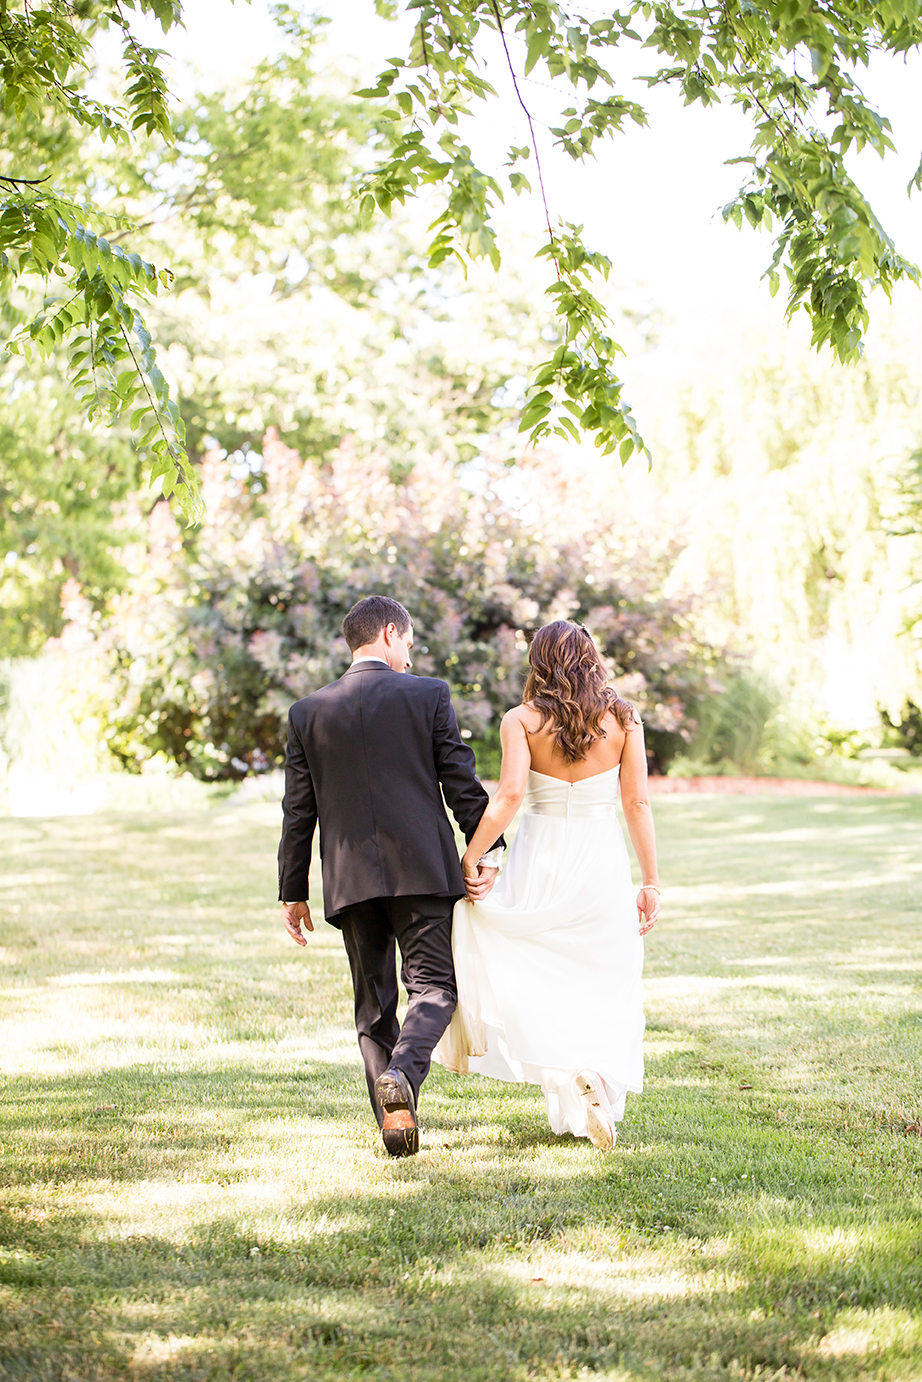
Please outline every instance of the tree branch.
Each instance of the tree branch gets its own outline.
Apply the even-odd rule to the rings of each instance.
[[[539,153],[531,114],[522,97],[508,47],[498,6],[497,0],[491,0],[491,7],[495,16],[509,71],[517,99],[525,115],[529,129],[531,146],[534,154],[540,191],[549,238],[552,245],[556,244],[550,216]],[[561,276],[560,267],[556,256],[554,261],[558,280]]]

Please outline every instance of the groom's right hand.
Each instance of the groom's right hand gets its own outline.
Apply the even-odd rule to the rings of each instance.
[[[307,930],[312,932],[314,930],[308,905],[304,902],[282,903],[283,922],[289,934],[298,945],[304,946],[308,943],[301,929],[301,923],[303,922]]]

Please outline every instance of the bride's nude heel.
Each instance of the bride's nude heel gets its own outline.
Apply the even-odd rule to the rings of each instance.
[[[610,1105],[604,1092],[604,1086],[599,1074],[584,1069],[574,1077],[575,1087],[584,1104],[586,1112],[588,1136],[595,1147],[601,1150],[608,1150],[613,1147],[617,1134]]]

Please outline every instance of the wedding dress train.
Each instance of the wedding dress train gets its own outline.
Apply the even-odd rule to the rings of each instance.
[[[642,942],[628,856],[616,809],[619,775],[618,767],[571,784],[531,770],[522,819],[500,878],[484,902],[455,904],[453,946],[459,1001],[449,1027],[433,1054],[435,1059],[458,1074],[477,1073],[502,1080],[533,1083],[543,1088],[552,1131],[587,1137],[587,1112],[574,1080],[579,1071],[591,1070],[601,1076],[616,1122],[623,1117],[626,1091],[641,1092],[643,1073]]]

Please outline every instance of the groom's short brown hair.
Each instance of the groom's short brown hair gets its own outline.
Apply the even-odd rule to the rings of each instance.
[[[401,603],[388,597],[371,596],[358,601],[345,617],[342,627],[345,639],[351,651],[375,642],[378,637],[387,625],[393,623],[401,636],[407,633],[413,623],[410,614]]]

